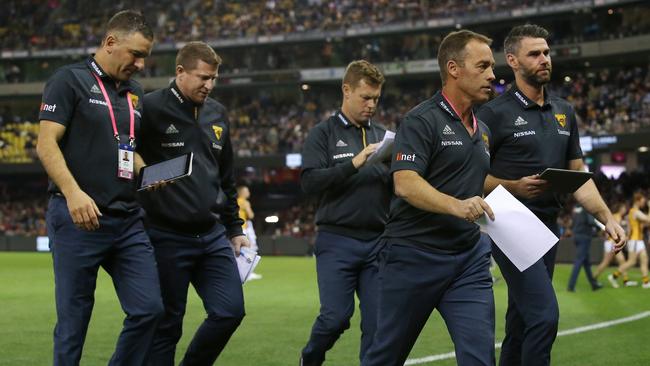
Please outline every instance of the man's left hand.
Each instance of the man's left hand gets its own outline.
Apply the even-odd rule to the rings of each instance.
[[[241,247],[250,247],[250,244],[248,238],[244,235],[237,235],[239,236],[232,237],[230,240],[234,250],[236,256],[239,256]]]

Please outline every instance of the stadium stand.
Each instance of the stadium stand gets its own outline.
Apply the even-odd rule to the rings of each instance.
[[[469,27],[492,36],[497,57],[505,33],[513,24],[534,21],[553,30],[552,40],[556,72],[550,89],[573,103],[578,114],[582,135],[615,135],[650,131],[650,59],[642,44],[632,57],[622,57],[630,46],[650,33],[650,9],[644,1],[624,0],[608,2],[588,1],[533,0],[393,1],[258,0],[239,2],[190,0],[184,4],[168,0],[115,2],[102,0],[93,3],[61,0],[50,0],[40,7],[28,0],[13,0],[5,3],[0,19],[0,165],[9,166],[5,171],[35,163],[33,151],[38,132],[36,114],[42,82],[58,67],[83,58],[98,44],[106,18],[120,7],[136,7],[148,14],[155,27],[156,47],[140,80],[151,88],[158,87],[171,77],[176,49],[186,41],[198,38],[212,43],[225,60],[216,97],[228,107],[236,156],[240,159],[239,175],[245,175],[246,165],[255,166],[267,157],[299,152],[309,129],[339,108],[339,89],[337,77],[313,81],[304,76],[304,72],[333,74],[352,59],[362,58],[386,64],[388,68],[419,61],[428,66],[443,35],[457,27]],[[410,74],[404,70],[386,69],[389,75],[375,120],[392,130],[396,129],[403,114],[440,87],[435,68]],[[307,205],[294,205],[299,196],[285,202],[264,206],[256,226],[266,232],[304,237],[313,234],[313,219]],[[630,195],[629,187],[640,188],[644,184],[633,174],[625,174],[615,181],[600,179],[597,184],[614,193],[609,199],[619,200]],[[38,199],[8,202],[3,195],[4,228],[12,212],[42,212],[44,203]],[[495,92],[502,93],[512,77],[502,61],[497,60],[498,66]],[[264,172],[267,185],[254,191],[263,200],[272,188],[285,183],[266,178],[274,174]],[[264,225],[265,214],[277,214],[281,219],[279,225]],[[286,179],[293,184],[293,195],[297,195],[298,174]],[[239,84],[233,76],[243,75],[240,81],[250,77],[253,82]],[[11,229],[4,232],[34,232],[40,229]],[[638,168],[642,168],[645,160],[638,158]],[[44,196],[43,189],[34,193],[36,197]],[[22,97],[13,97],[17,89]],[[619,51],[609,51],[611,44]]]

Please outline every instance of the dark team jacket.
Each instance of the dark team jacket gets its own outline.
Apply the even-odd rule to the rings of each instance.
[[[53,74],[45,85],[38,120],[49,120],[63,125],[67,128],[59,145],[68,168],[81,189],[93,199],[103,214],[122,214],[139,208],[135,194],[135,181],[118,178],[118,143],[115,138],[107,103],[94,75],[98,76],[103,84],[111,102],[121,143],[128,143],[130,118],[128,102],[133,104],[136,144],[140,142],[139,132],[141,120],[143,91],[139,84],[132,80],[120,82],[118,87],[114,80],[102,70],[92,56],[85,61],[62,67]],[[61,194],[59,187],[50,182],[48,192],[55,194]],[[127,93],[132,94],[127,99]]]
[[[436,190],[461,200],[477,196],[482,196],[484,181],[489,169],[490,159],[488,146],[491,139],[490,131],[481,121],[477,119],[477,129],[472,136],[467,131],[460,118],[439,91],[430,99],[420,104],[407,113],[396,134],[390,173],[402,170],[411,170],[417,173]],[[480,234],[478,225],[452,215],[429,212],[415,207],[403,199],[395,196],[391,202],[389,218],[384,236],[390,244],[409,246],[438,253],[458,253],[470,249],[478,242]]]
[[[235,183],[233,172],[233,151],[230,139],[228,118],[224,106],[213,99],[207,98],[203,105],[196,105],[182,95],[174,81],[169,87],[146,94],[144,98],[144,110],[141,133],[141,141],[137,150],[148,165],[190,152],[194,152],[192,172],[190,176],[180,179],[174,183],[154,192],[143,192],[138,196],[146,212],[147,224],[161,229],[188,234],[198,234],[206,232],[219,223],[224,225],[229,237],[242,234],[243,221],[239,218]]]
[[[565,100],[549,94],[546,90],[544,104],[540,106],[525,96],[514,84],[511,89],[481,107],[478,112],[479,118],[487,124],[492,133],[490,174],[499,179],[516,180],[522,177],[541,173],[547,168],[568,169],[568,161],[583,158],[579,142],[578,126],[573,107]],[[534,199],[520,199],[526,206],[543,220],[554,220],[558,213],[560,207],[556,198],[550,191]]]
[[[318,208],[316,214],[316,224],[319,230],[346,236],[365,241],[377,238],[383,231],[387,219],[389,202],[392,191],[392,185],[386,163],[364,164],[359,170],[354,167],[352,160],[366,145],[382,141],[386,129],[372,122],[362,127],[355,127],[340,111],[326,120],[319,123],[311,129],[303,147],[303,169],[301,173],[301,184],[304,192],[318,196]]]

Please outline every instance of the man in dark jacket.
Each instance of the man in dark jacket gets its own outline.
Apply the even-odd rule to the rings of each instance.
[[[341,110],[316,126],[310,131],[303,149],[303,169],[300,181],[305,192],[318,195],[319,202],[316,217],[318,232],[315,244],[316,262],[321,306],[320,313],[313,326],[310,338],[302,352],[301,365],[321,365],[325,359],[325,354],[349,326],[349,320],[354,310],[354,295],[356,291],[360,301],[362,334],[360,354],[361,359],[371,343],[376,327],[377,267],[375,259],[378,248],[378,240],[386,223],[391,192],[387,165],[381,162],[370,164],[367,160],[384,136],[386,130],[370,120],[376,110],[384,78],[375,66],[365,61],[354,61],[347,66],[342,86],[343,98]]]
[[[208,97],[215,85],[221,59],[210,46],[201,42],[190,42],[179,51],[176,61],[176,80],[168,87],[145,95],[145,110],[142,127],[143,141],[138,150],[145,162],[152,163],[192,152],[194,161],[191,175],[158,190],[145,192],[139,197],[146,211],[146,224],[155,250],[165,311],[154,340],[150,364],[158,366],[174,365],[175,346],[182,335],[182,322],[186,306],[188,286],[192,284],[201,298],[208,316],[195,334],[182,361],[183,365],[210,365],[214,362],[244,317],[243,293],[233,251],[238,254],[240,246],[248,246],[248,242],[242,231],[242,221],[239,217],[233,168],[233,152],[229,135],[229,124],[225,107]]]

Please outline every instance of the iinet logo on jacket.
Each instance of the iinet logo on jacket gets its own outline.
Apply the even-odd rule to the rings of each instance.
[[[41,111],[54,112],[55,112],[56,106],[56,104],[50,105],[43,103],[41,105]]]
[[[406,161],[415,162],[416,155],[414,154],[406,154],[398,152],[396,155],[396,161]]]

